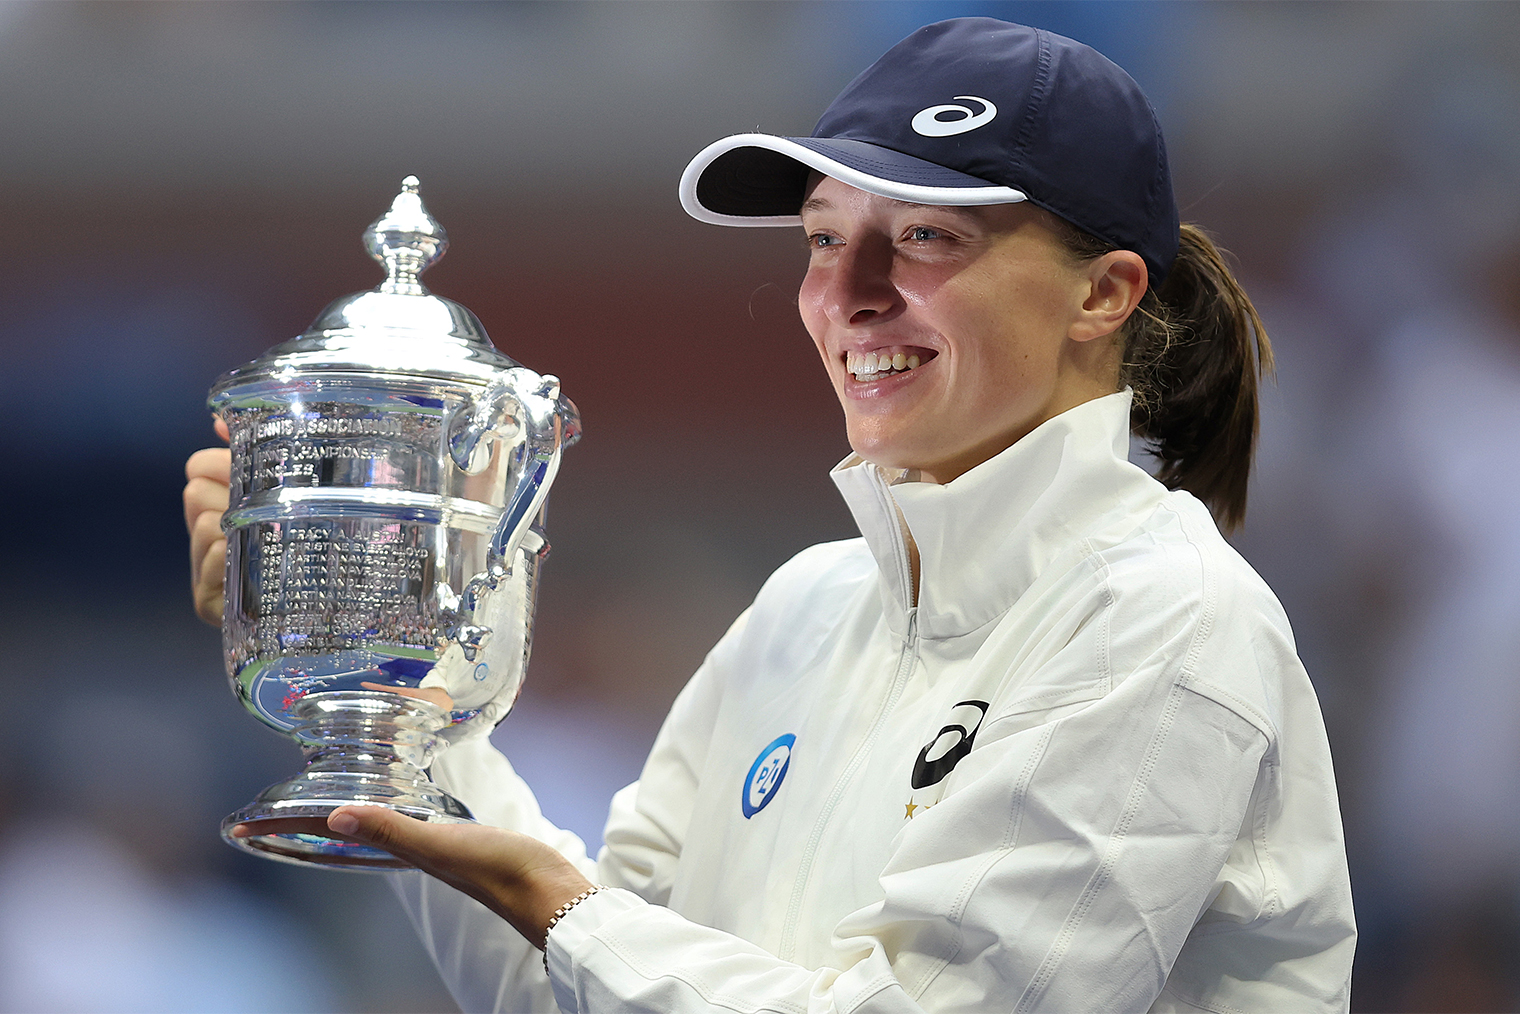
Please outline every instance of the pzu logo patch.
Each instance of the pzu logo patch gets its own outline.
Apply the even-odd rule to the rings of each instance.
[[[912,772],[911,785],[914,790],[930,787],[942,781],[971,750],[977,733],[989,706],[986,701],[969,700],[956,703],[951,712],[951,723],[943,727],[919,753]]]
[[[741,806],[746,819],[753,817],[773,799],[787,773],[793,744],[796,738],[794,734],[783,734],[762,749],[750,768],[742,789]]]

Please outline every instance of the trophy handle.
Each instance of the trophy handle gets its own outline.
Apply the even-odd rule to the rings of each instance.
[[[574,405],[561,396],[559,379],[551,375],[540,376],[525,368],[516,368],[492,386],[478,403],[467,425],[450,436],[450,452],[456,463],[467,471],[483,469],[489,460],[491,443],[523,432],[524,439],[517,450],[522,459],[516,484],[506,504],[488,549],[487,576],[494,580],[511,573],[513,561],[543,507],[559,467],[563,451],[580,436],[579,417]],[[535,546],[533,551],[542,553],[544,546]]]
[[[516,450],[521,462],[516,471],[518,477],[487,548],[486,568],[468,581],[459,596],[453,622],[444,627],[445,636],[458,644],[466,661],[473,662],[485,639],[493,635],[497,624],[485,616],[496,611],[486,606],[485,601],[508,586],[521,552],[540,559],[548,553],[548,544],[536,522],[540,519],[564,450],[580,436],[579,416],[574,404],[561,396],[558,378],[518,368],[487,392],[470,417],[471,423],[450,436],[450,451],[457,465],[462,460],[474,464],[491,456],[481,447],[505,431],[524,434]],[[529,570],[522,599],[523,613],[515,622],[523,627],[524,652],[531,623],[532,574]]]

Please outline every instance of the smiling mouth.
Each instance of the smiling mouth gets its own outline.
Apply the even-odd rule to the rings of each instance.
[[[878,380],[888,376],[910,371],[938,356],[934,350],[905,346],[891,346],[863,353],[847,352],[845,356],[846,369],[856,381],[867,382]]]

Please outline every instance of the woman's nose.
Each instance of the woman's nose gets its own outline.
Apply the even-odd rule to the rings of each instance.
[[[884,239],[860,239],[846,246],[832,268],[827,281],[824,310],[833,322],[840,325],[861,326],[887,319],[901,309],[903,302],[892,280],[893,250],[891,241]]]

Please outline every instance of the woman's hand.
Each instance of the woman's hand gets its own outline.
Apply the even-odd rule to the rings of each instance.
[[[217,626],[222,624],[226,541],[220,526],[222,515],[229,508],[230,452],[227,448],[208,448],[196,452],[188,460],[186,466],[187,483],[184,490],[185,519],[191,542],[190,554],[192,593],[197,614],[207,623]],[[215,422],[216,431],[224,440],[228,440],[228,428],[219,417]]]
[[[569,861],[551,847],[531,837],[513,831],[477,824],[441,824],[424,822],[384,807],[349,805],[332,811],[324,829],[313,820],[262,821],[255,827],[240,825],[233,829],[233,836],[296,831],[330,836],[378,847],[481,902],[511,925],[536,947],[544,947],[548,923],[558,908],[593,886]]]

